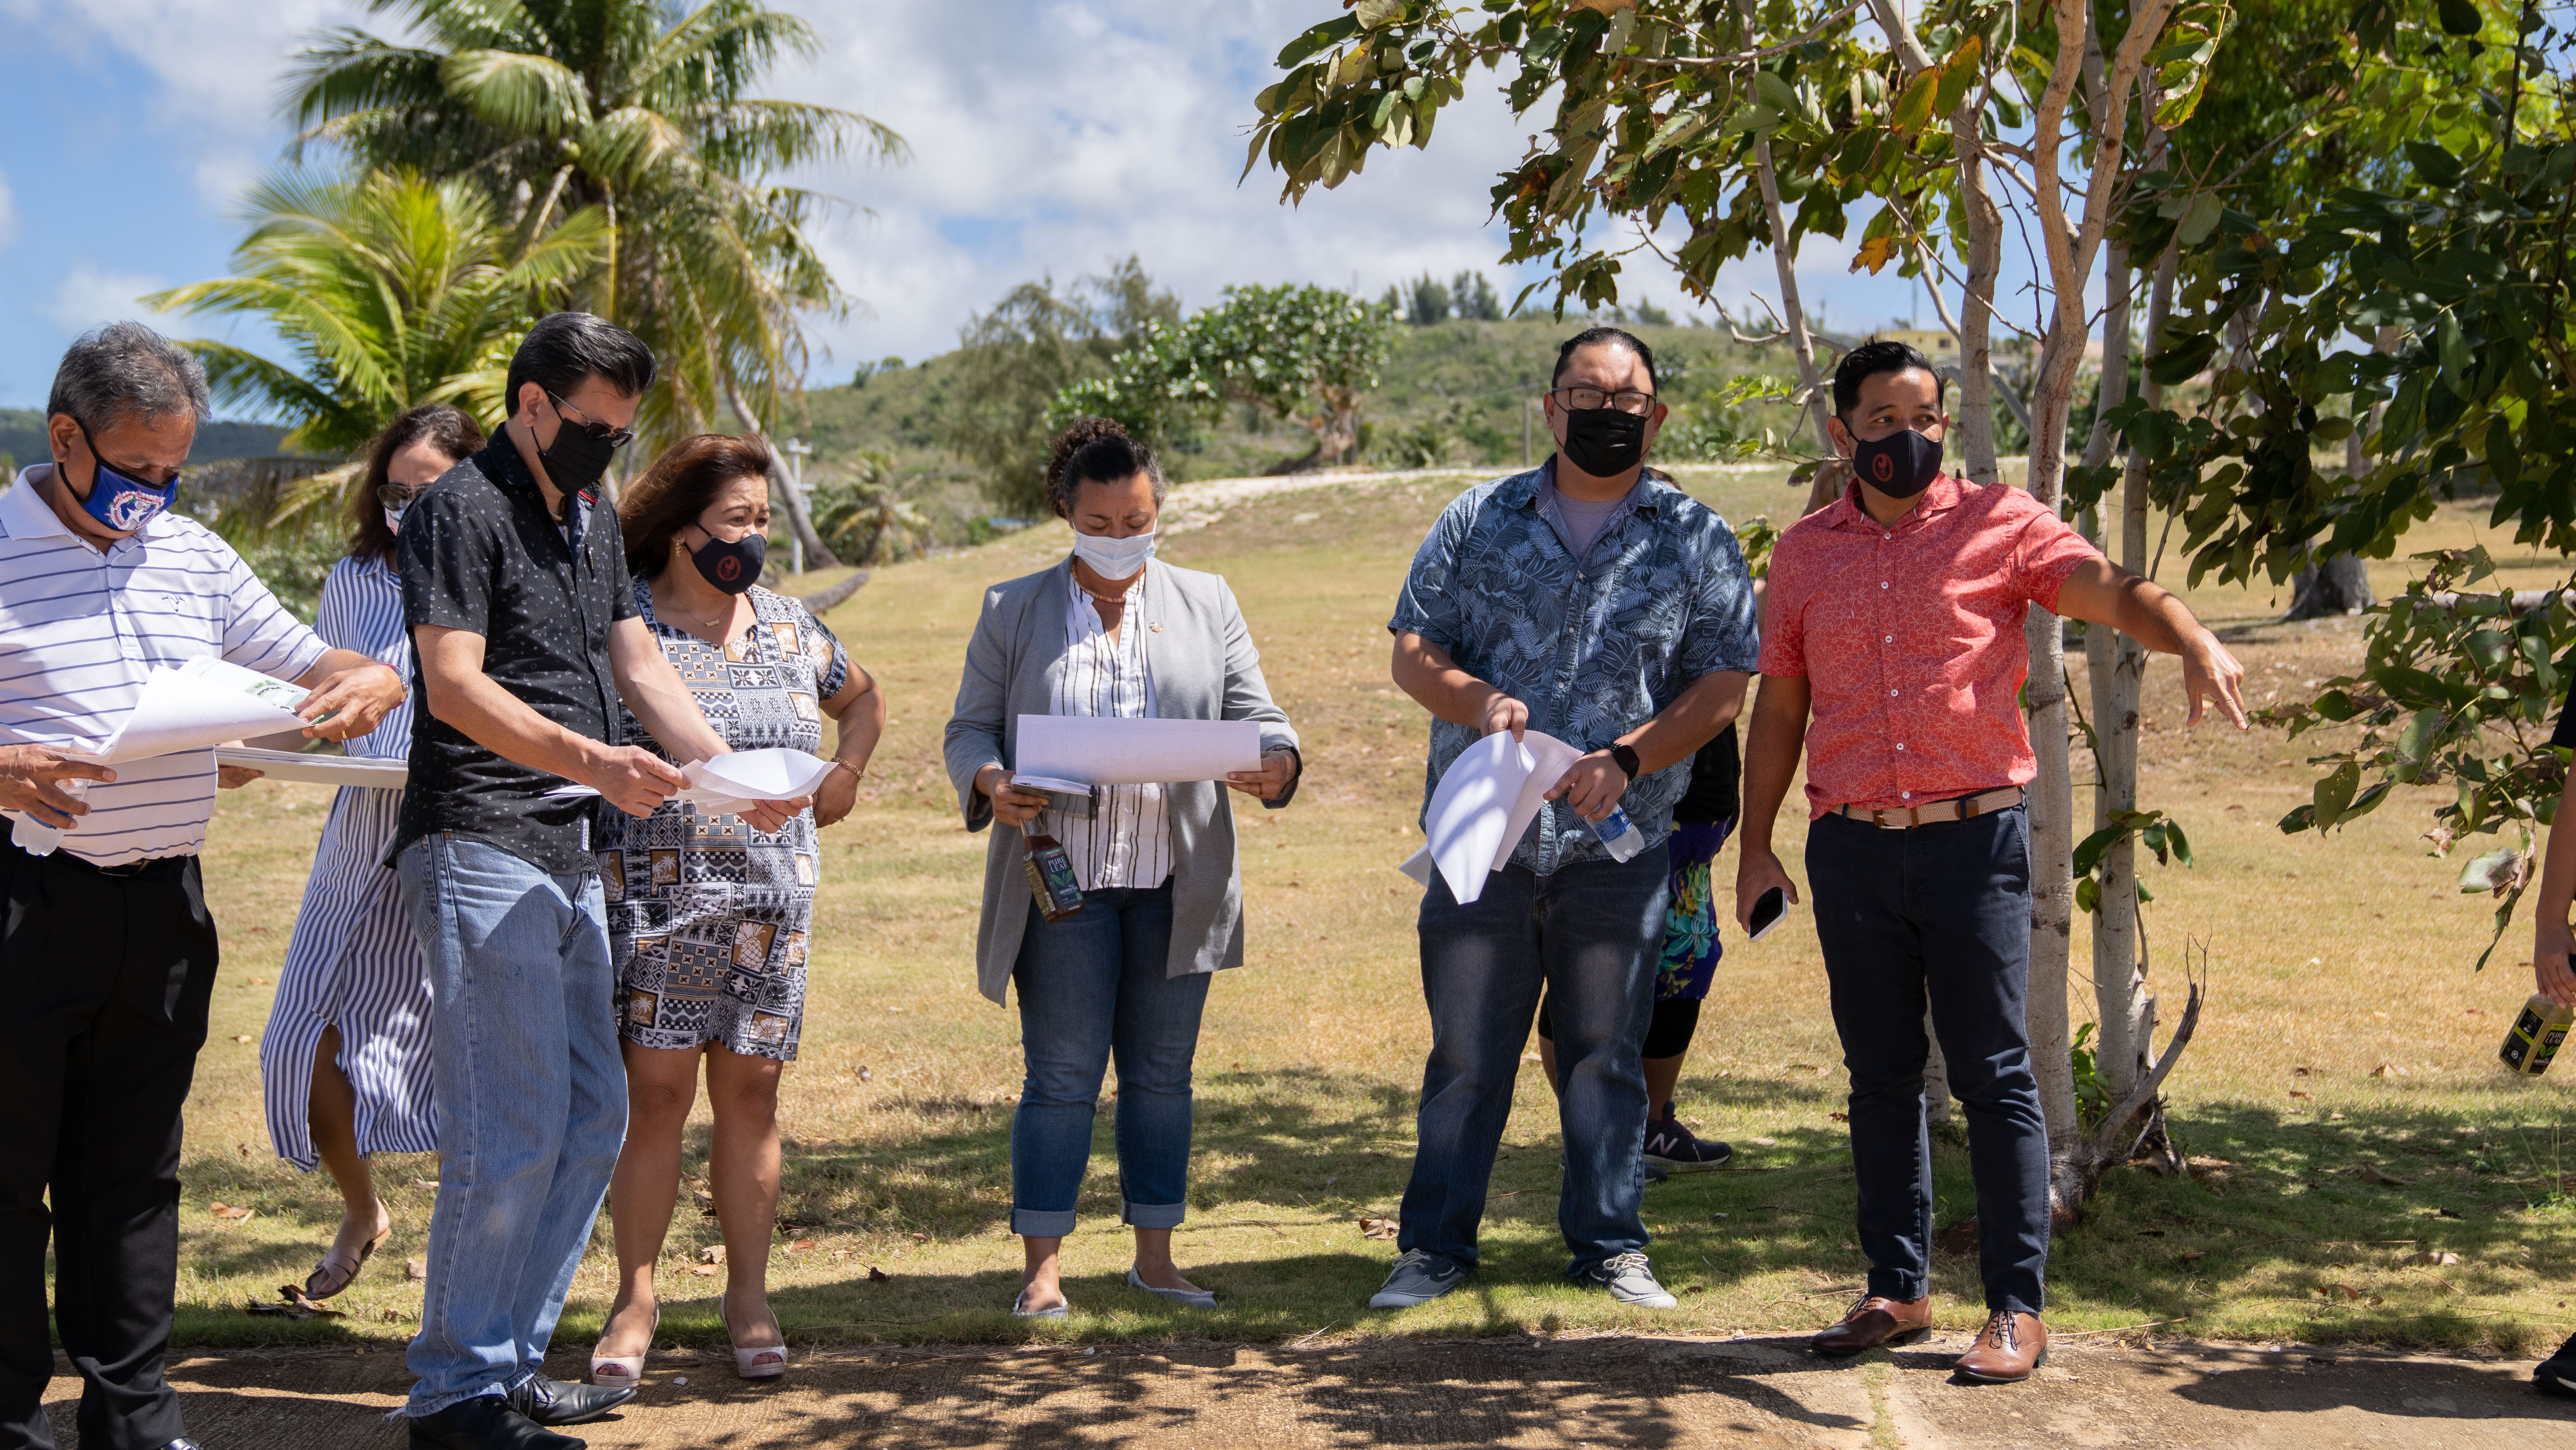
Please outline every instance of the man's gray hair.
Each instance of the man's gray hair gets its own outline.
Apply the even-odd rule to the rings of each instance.
[[[68,414],[86,428],[98,432],[134,418],[149,421],[187,412],[202,422],[211,412],[206,370],[197,358],[137,321],[111,323],[79,337],[65,353],[52,384],[46,414]]]

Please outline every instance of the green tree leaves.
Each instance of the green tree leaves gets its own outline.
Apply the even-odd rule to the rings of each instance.
[[[1152,320],[1134,342],[1111,359],[1107,374],[1078,383],[1060,393],[1050,413],[1054,427],[1088,414],[1115,418],[1138,437],[1160,447],[1193,416],[1230,402],[1251,404],[1305,427],[1317,440],[1312,462],[1333,462],[1355,446],[1362,395],[1377,386],[1377,373],[1391,348],[1393,320],[1386,308],[1315,285],[1229,288],[1222,302],[1177,324]]]

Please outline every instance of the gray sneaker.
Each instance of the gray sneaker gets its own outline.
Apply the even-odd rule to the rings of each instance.
[[[1585,1286],[1603,1288],[1618,1304],[1668,1310],[1677,1307],[1677,1298],[1664,1290],[1655,1277],[1647,1255],[1631,1251],[1616,1255],[1590,1267],[1577,1276],[1577,1282]]]
[[[1399,1257],[1380,1289],[1369,1301],[1369,1308],[1394,1309],[1412,1307],[1442,1297],[1463,1282],[1467,1270],[1436,1255],[1417,1250],[1406,1252]]]

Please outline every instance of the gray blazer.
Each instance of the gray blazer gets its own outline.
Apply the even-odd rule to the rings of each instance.
[[[977,950],[979,988],[997,1004],[1003,1003],[1033,903],[1023,867],[1023,835],[1015,828],[995,821],[991,801],[974,790],[974,777],[985,765],[1015,766],[1017,716],[1050,714],[1066,646],[1070,559],[1051,568],[989,589],[968,650],[953,716],[945,731],[945,759],[969,831],[992,827]],[[1245,621],[1223,577],[1156,561],[1148,571],[1140,603],[1122,627],[1142,629],[1158,718],[1250,720],[1262,722],[1262,750],[1297,747],[1298,737],[1268,693]],[[1166,976],[1211,972],[1242,964],[1243,948],[1240,879],[1230,789],[1223,782],[1182,782],[1169,787],[1167,806],[1173,861],[1174,925]],[[1296,792],[1293,783],[1269,808],[1284,807]]]

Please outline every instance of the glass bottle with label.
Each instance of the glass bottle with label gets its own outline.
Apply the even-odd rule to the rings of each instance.
[[[1030,822],[1031,826],[1041,828],[1025,835],[1024,867],[1039,911],[1048,922],[1060,921],[1080,912],[1084,905],[1083,894],[1068,854],[1060,842],[1042,829],[1045,823],[1043,814]]]

